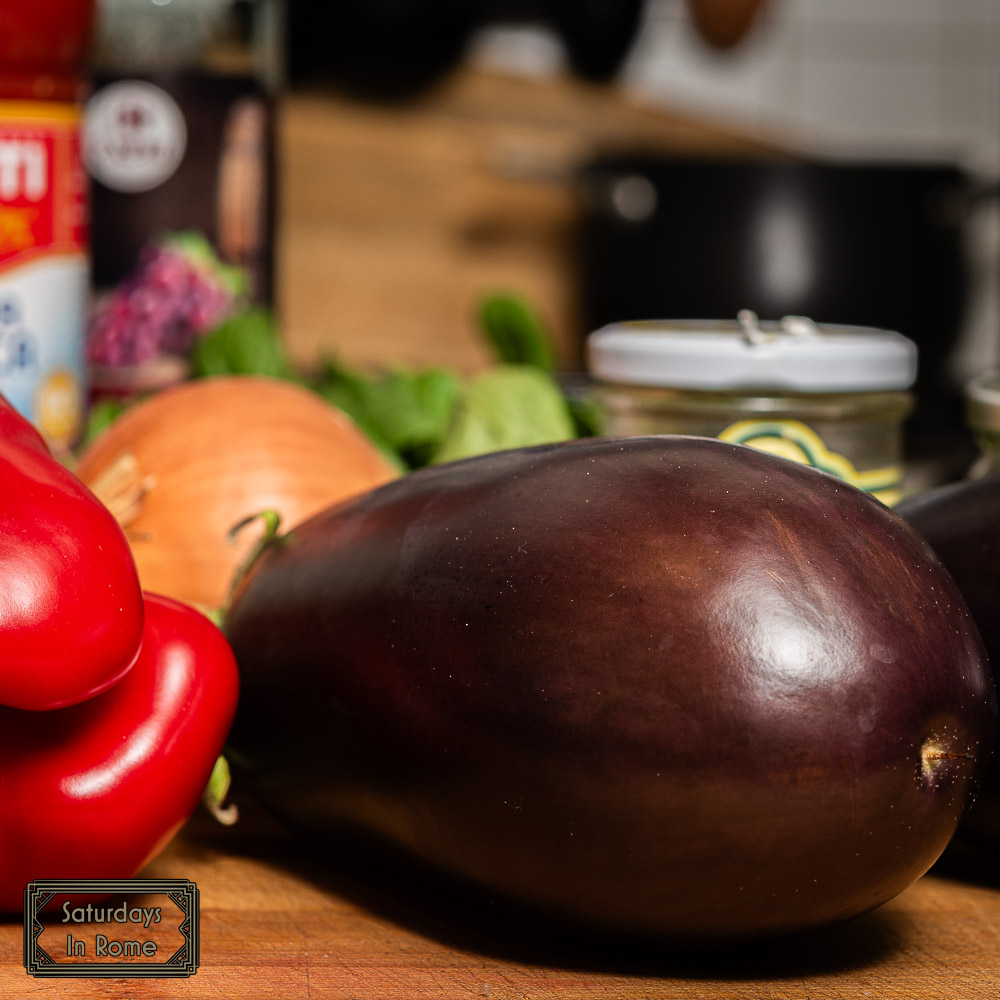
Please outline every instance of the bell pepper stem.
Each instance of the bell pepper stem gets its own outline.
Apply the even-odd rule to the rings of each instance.
[[[225,757],[221,755],[217,758],[203,796],[203,804],[219,823],[229,826],[234,824],[238,819],[238,807],[233,803],[223,805],[230,788],[231,778],[229,766]]]

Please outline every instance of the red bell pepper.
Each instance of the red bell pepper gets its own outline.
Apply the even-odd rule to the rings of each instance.
[[[112,516],[81,482],[51,456],[42,437],[0,396],[0,704],[23,709],[44,710],[75,704],[106,690],[126,674],[138,654],[143,627],[143,600],[127,539]]]
[[[162,848],[196,808],[229,731],[235,709],[238,683],[235,660],[220,630],[200,613],[172,599],[146,594],[144,635],[135,664],[115,686],[81,704],[42,713],[0,707],[0,911],[20,910],[27,881],[40,878],[127,878],[133,875]]]

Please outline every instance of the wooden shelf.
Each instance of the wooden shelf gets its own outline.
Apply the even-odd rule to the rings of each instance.
[[[599,152],[639,148],[686,155],[773,155],[776,148],[756,139],[634,104],[615,87],[591,85],[568,77],[537,81],[501,77],[465,70],[451,74],[441,86],[416,102],[384,106],[355,102],[333,94],[294,93],[283,100],[280,113],[277,271],[279,304],[285,336],[295,361],[311,367],[327,352],[357,363],[415,365],[445,363],[469,372],[489,359],[475,326],[474,307],[483,294],[502,287],[526,295],[545,315],[564,360],[576,355],[582,335],[575,312],[572,231],[579,207],[574,177],[578,167]]]

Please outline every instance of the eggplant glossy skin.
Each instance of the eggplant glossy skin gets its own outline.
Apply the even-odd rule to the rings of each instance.
[[[836,922],[876,907],[904,889],[933,863],[952,835],[995,726],[994,694],[978,635],[950,578],[921,539],[880,503],[822,473],[736,445],[705,439],[666,436],[582,441],[499,453],[420,471],[306,521],[263,555],[236,594],[226,625],[242,674],[241,702],[230,743],[235,762],[260,800],[294,827],[319,835],[348,826],[388,841],[434,866],[555,917],[632,934],[705,941],[773,935]]]
[[[995,674],[1000,661],[1000,476],[995,476],[946,485],[904,500],[898,507],[899,514],[928,541],[955,581],[979,630]],[[971,838],[993,847],[1000,847],[1000,761],[994,756],[990,772],[975,803],[963,818],[962,831]]]

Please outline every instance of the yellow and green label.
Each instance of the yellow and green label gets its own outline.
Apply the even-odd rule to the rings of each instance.
[[[721,440],[746,445],[760,451],[823,470],[869,493],[889,507],[901,498],[902,467],[897,464],[876,469],[860,470],[846,457],[829,449],[815,431],[804,423],[794,420],[771,419],[767,420],[743,420],[729,426],[718,435]]]

